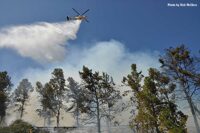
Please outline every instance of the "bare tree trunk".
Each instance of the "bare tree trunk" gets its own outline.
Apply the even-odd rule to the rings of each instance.
[[[195,110],[198,114],[199,115],[200,115],[200,111],[193,103],[193,106]]]
[[[185,90],[184,91],[184,92],[186,96],[190,109],[193,117],[196,129],[196,132],[199,133],[200,133],[200,127],[199,126],[197,117],[195,111],[192,100],[191,98]]]
[[[57,121],[57,127],[59,127],[60,118],[59,120],[60,116],[60,109],[58,109],[57,116],[56,115]]]
[[[20,115],[20,119],[22,119],[24,110],[24,102],[22,102],[22,105]]]
[[[101,128],[100,125],[100,119],[99,106],[99,102],[97,98],[97,126],[98,130],[97,128],[98,133],[101,133],[101,129],[99,128]]]
[[[77,128],[79,128],[79,107],[77,103],[77,116],[76,116]]]
[[[51,119],[49,115],[47,122],[48,120],[47,126],[50,127],[51,123]]]
[[[110,124],[109,116],[107,116],[106,119],[106,121],[108,133],[111,133],[111,130],[110,127],[111,129]]]
[[[108,107],[108,113],[109,113],[107,117],[107,121],[108,133],[111,133],[111,128],[110,130],[111,126],[110,128],[111,123],[110,114],[110,107]]]
[[[45,122],[46,124],[46,117],[44,117],[43,127],[44,126],[45,127],[46,126]]]
[[[3,127],[3,117],[1,115],[0,120],[0,127]]]
[[[196,129],[196,132],[199,133],[200,133],[200,129],[197,118],[195,111],[195,109],[193,105],[192,97],[188,95],[190,94],[187,92],[187,87],[189,91],[189,87],[190,88],[187,82],[185,83],[181,81],[181,86],[183,90],[184,94],[185,92],[186,100],[187,100],[192,114],[194,121]],[[177,78],[178,76],[180,80],[181,79],[183,78],[179,75],[178,74],[177,72]]]

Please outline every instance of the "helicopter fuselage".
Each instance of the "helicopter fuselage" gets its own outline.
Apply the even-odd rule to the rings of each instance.
[[[82,20],[86,19],[86,16],[78,16],[74,17],[76,20]]]
[[[67,20],[82,20],[86,19],[86,16],[79,16],[71,17],[67,16]]]
[[[85,20],[86,22],[90,22],[87,20],[87,16],[83,15],[86,14],[89,10],[88,8],[84,13],[80,14],[78,11],[73,8],[71,9],[75,10],[73,11],[77,13],[77,16],[72,16],[74,17],[67,16],[67,19],[68,21],[73,20]]]

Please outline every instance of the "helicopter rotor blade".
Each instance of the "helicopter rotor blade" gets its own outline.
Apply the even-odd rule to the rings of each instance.
[[[84,13],[80,14],[83,15],[89,11],[89,9],[87,9]]]
[[[73,8],[72,8],[74,11],[75,12],[79,15],[81,14],[78,12],[78,11]]]
[[[89,23],[89,22],[85,17],[85,21]]]

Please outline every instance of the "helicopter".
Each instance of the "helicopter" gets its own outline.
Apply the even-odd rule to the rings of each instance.
[[[89,22],[87,19],[87,16],[83,15],[85,14],[90,10],[88,9],[84,12],[81,14],[76,10],[73,8],[72,8],[75,13],[76,11],[77,15],[78,16],[72,16],[74,17],[67,16],[67,21],[74,20],[86,20],[84,21]]]

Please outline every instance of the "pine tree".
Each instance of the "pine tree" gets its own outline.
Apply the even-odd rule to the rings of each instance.
[[[44,118],[44,127],[46,124],[46,119],[48,119],[48,121],[47,125],[50,125],[51,123],[51,117],[53,117],[53,105],[52,103],[54,102],[52,102],[54,93],[52,88],[47,82],[43,87],[42,83],[38,82],[36,84],[36,90],[39,94],[40,101],[41,105],[42,108],[39,108],[35,110],[38,112],[38,115]]]
[[[82,91],[81,87],[78,82],[77,82],[71,77],[70,77],[66,80],[68,81],[68,85],[67,86],[69,90],[67,95],[68,95],[69,98],[72,103],[71,107],[68,108],[68,111],[72,110],[73,114],[76,119],[76,124],[78,128],[80,125],[79,121],[80,113],[80,108],[82,104],[83,99],[84,100],[82,96],[83,94],[83,89]]]
[[[176,87],[174,83],[170,82],[170,81],[169,77],[161,73],[157,70],[152,68],[149,69],[149,75],[143,78],[143,76],[141,72],[137,72],[137,69],[135,64],[131,66],[132,70],[131,74],[124,78],[123,82],[131,88],[133,92],[134,96],[134,101],[136,105],[137,113],[135,117],[133,119],[130,124],[134,129],[134,127],[140,132],[148,132],[165,133],[163,132],[173,133],[177,132],[182,133],[186,132],[186,124],[187,116],[182,113],[182,112],[177,110],[177,106],[173,98],[173,94],[175,87]],[[142,81],[144,78],[144,83],[142,86]]]
[[[15,91],[14,92],[14,98],[15,106],[17,106],[17,109],[20,113],[20,119],[22,118],[24,113],[26,102],[27,102],[29,98],[29,94],[32,90],[33,92],[33,88],[31,84],[28,80],[29,79],[22,79],[22,80],[19,84],[19,85]]]
[[[56,68],[58,69],[54,69],[54,71],[52,73],[52,78],[50,80],[49,84],[52,88],[54,93],[53,105],[55,106],[53,106],[55,113],[56,111],[56,117],[57,127],[59,127],[60,117],[60,112],[63,107],[63,101],[64,103],[66,89],[64,74],[62,69]]]
[[[12,86],[11,79],[5,70],[4,72],[0,72],[0,124],[2,124],[2,122],[3,122],[6,115],[6,112],[9,100],[9,96],[11,87]]]
[[[80,108],[82,113],[85,113],[89,115],[91,119],[92,118],[96,118],[98,133],[102,132],[101,131],[101,118],[109,115],[107,113],[105,116],[104,107],[106,106],[110,108],[113,106],[116,100],[116,98],[118,98],[116,94],[118,94],[117,92],[112,85],[113,84],[110,80],[108,75],[104,73],[101,76],[98,71],[93,73],[88,67],[83,66],[83,71],[81,72],[79,72],[82,80],[83,93],[82,94],[83,98],[82,105]]]
[[[196,108],[194,103],[195,101],[196,96],[194,96],[199,94],[200,87],[200,83],[199,62],[199,57],[192,56],[192,55],[189,49],[188,49],[183,45],[182,45],[175,48],[172,48],[172,47],[166,50],[165,55],[162,56],[159,60],[162,66],[161,67],[164,72],[168,75],[169,75],[171,80],[175,81],[176,83],[180,85],[180,89],[181,91],[184,95],[185,99],[188,103],[193,117],[196,128],[196,132],[200,132],[200,129],[199,124],[197,118],[197,112],[194,110],[198,108]]]
[[[52,73],[52,77],[48,83],[47,82],[43,88],[42,85],[40,82],[37,82],[37,89],[40,94],[41,98],[41,104],[43,108],[42,110],[37,110],[41,112],[48,111],[47,113],[50,113],[50,115],[56,116],[56,123],[57,127],[59,127],[60,121],[60,117],[61,109],[64,109],[64,102],[66,97],[66,93],[67,89],[66,88],[64,74],[62,69],[58,68],[56,68]]]

